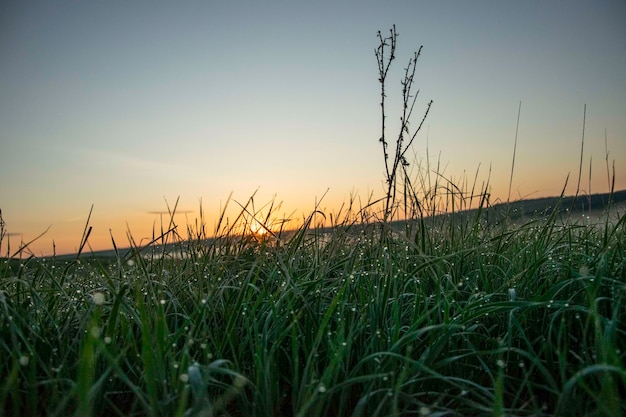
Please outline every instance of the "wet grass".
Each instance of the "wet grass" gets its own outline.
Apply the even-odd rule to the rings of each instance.
[[[407,222],[401,231],[376,222],[363,226],[347,217],[322,233],[312,228],[313,216],[296,233],[259,236],[228,226],[218,226],[217,238],[209,240],[201,221],[182,238],[173,229],[152,246],[105,260],[82,255],[78,260],[28,258],[5,260],[0,271],[0,414],[27,416],[404,416],[427,415],[612,416],[625,415],[626,371],[624,360],[626,349],[626,216],[600,224],[543,217],[532,218],[520,225],[487,223],[479,214],[464,217],[444,216]],[[173,243],[167,251],[156,243]]]

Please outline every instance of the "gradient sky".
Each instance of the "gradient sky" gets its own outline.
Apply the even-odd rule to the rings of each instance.
[[[585,103],[587,107],[582,190],[587,193],[590,159],[592,163],[592,192],[607,192],[605,132],[610,164],[615,160],[617,189],[626,189],[626,1],[608,1],[320,1],[223,2],[83,1],[37,2],[3,1],[0,7],[0,206],[13,249],[51,227],[31,248],[37,255],[51,253],[55,241],[57,254],[76,251],[89,210],[93,203],[91,247],[95,250],[111,248],[110,230],[119,246],[127,246],[127,225],[137,241],[149,236],[160,212],[180,198],[178,220],[183,225],[199,216],[200,199],[210,228],[230,193],[242,204],[256,190],[257,207],[274,199],[284,204],[276,214],[309,213],[329,188],[320,208],[333,211],[352,194],[382,196],[384,167],[378,139],[380,135],[379,87],[374,53],[378,29],[386,34],[394,23],[399,33],[397,59],[388,89],[389,121],[399,120],[400,76],[412,53],[424,45],[417,72],[419,118],[429,99],[435,102],[414,150],[424,165],[427,141],[432,164],[440,158],[442,173],[459,181],[478,172],[480,181],[486,180],[491,165],[491,191],[494,197],[507,199],[518,107],[522,103],[512,198],[559,195],[569,172],[568,194],[576,193]]]

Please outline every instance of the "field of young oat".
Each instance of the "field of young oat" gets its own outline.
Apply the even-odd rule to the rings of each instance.
[[[597,415],[616,416],[625,414],[626,290],[626,218],[623,213],[610,222],[591,223],[576,216],[566,223],[552,215],[538,215],[520,225],[486,221],[479,209],[471,216],[439,216],[398,223],[342,221],[323,232],[311,227],[317,212],[296,232],[253,233],[242,216],[239,230],[222,224],[210,240],[201,222],[199,228],[188,227],[185,239],[173,230],[148,247],[118,253],[118,257],[98,258],[86,254],[72,258],[5,258],[0,266],[0,405],[2,415],[37,416],[309,416],[508,415],[531,416]]]

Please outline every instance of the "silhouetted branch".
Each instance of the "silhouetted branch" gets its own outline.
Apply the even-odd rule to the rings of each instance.
[[[381,85],[381,136],[379,140],[382,144],[385,167],[385,179],[387,186],[385,201],[384,221],[392,219],[396,199],[398,167],[407,167],[409,163],[406,158],[406,153],[414,141],[417,134],[421,129],[433,102],[429,102],[423,117],[418,127],[411,136],[410,129],[410,122],[419,91],[412,95],[412,90],[414,83],[417,60],[421,54],[422,46],[410,60],[404,72],[404,76],[401,81],[403,106],[402,107],[401,124],[396,141],[393,161],[389,160],[388,142],[386,136],[386,111],[385,107],[387,75],[392,62],[395,58],[395,52],[398,34],[394,25],[388,37],[383,38],[380,31],[376,32],[380,43],[375,52],[379,73],[379,81]],[[410,137],[409,141],[405,145],[405,136]],[[389,48],[388,56],[384,53]]]

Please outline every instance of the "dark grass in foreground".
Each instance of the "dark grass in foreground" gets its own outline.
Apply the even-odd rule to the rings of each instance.
[[[206,244],[203,228],[189,231],[193,238],[177,241],[178,257],[152,246],[134,258],[117,258],[110,262],[30,258],[15,269],[0,265],[0,415],[155,416],[364,416],[565,415],[616,416],[626,414],[626,369],[624,363],[626,348],[626,216],[619,214],[617,220],[596,224],[580,221],[564,223],[552,217],[535,217],[520,226],[486,223],[479,217],[460,220],[445,216],[436,221],[409,223],[400,234],[378,224],[360,228],[347,221],[325,234],[305,226],[287,238],[260,239],[224,232]]]

